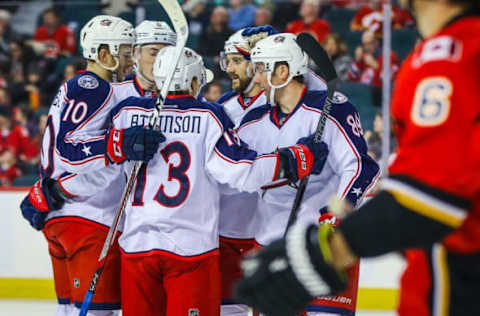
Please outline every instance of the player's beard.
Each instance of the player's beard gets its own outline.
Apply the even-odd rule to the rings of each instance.
[[[246,78],[248,77],[241,78],[240,76],[236,75],[231,75],[230,77],[232,81],[232,89],[237,92],[239,93],[243,93],[248,86],[251,80],[251,78]],[[235,82],[238,83],[234,85],[234,79],[236,79]]]

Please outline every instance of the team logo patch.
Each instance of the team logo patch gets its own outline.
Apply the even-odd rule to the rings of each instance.
[[[190,308],[188,311],[188,316],[199,316],[199,310],[195,308]]]
[[[334,94],[332,98],[332,103],[338,104],[342,104],[348,101],[348,98],[343,94],[339,92],[334,92]]]
[[[416,125],[428,127],[440,125],[446,121],[449,115],[451,106],[450,98],[453,91],[452,83],[448,78],[442,77],[431,77],[426,79],[425,79],[419,83],[416,89],[411,115],[412,120]]]
[[[104,26],[108,26],[112,24],[112,21],[109,19],[105,19],[101,21],[100,20],[100,25]]]
[[[284,42],[285,38],[285,36],[279,35],[280,36],[276,36],[274,39],[275,44],[276,43],[280,43]]]
[[[86,89],[96,89],[99,85],[99,83],[97,79],[92,76],[88,75],[84,75],[78,79],[78,85],[83,88]]]
[[[74,288],[79,288],[80,286],[80,280],[78,278],[74,278],[73,282]]]
[[[193,56],[191,51],[189,50],[185,50],[185,55],[187,58],[191,58]]]

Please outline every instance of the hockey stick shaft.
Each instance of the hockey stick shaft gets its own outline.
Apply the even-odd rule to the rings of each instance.
[[[165,102],[167,94],[179,60],[188,37],[188,24],[181,8],[177,0],[158,0],[170,19],[177,35],[175,58],[175,62],[167,65],[166,79],[161,89],[155,109],[149,123],[149,128],[155,128],[157,123],[160,112]],[[130,174],[122,196],[121,202],[108,233],[98,260],[98,265],[92,277],[91,281],[80,310],[79,316],[86,316],[95,292],[98,281],[105,267],[109,251],[114,242],[120,220],[125,210],[129,197],[131,193],[139,171],[143,164],[142,162],[136,162],[133,167]]]
[[[328,55],[318,42],[308,33],[300,33],[297,38],[297,43],[309,56],[319,68],[320,76],[327,81],[327,96],[315,133],[314,140],[315,144],[320,142],[323,134],[327,119],[331,109],[332,103],[332,99],[338,83],[338,77],[334,67],[328,56]],[[304,195],[309,180],[308,176],[301,180],[294,201],[288,220],[285,232],[286,233],[296,220]]]

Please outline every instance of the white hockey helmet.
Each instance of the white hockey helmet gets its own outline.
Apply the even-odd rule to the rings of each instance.
[[[269,85],[274,88],[281,88],[287,85],[295,76],[304,75],[308,70],[308,63],[309,59],[307,54],[302,50],[296,42],[296,35],[289,33],[280,33],[268,37],[257,42],[251,53],[251,59],[255,70],[259,64],[263,64],[263,71],[267,72]],[[274,86],[271,82],[271,78],[276,62],[287,62],[289,69],[289,76],[286,82],[280,85]]]
[[[83,26],[80,35],[80,42],[83,49],[83,54],[84,58],[98,62],[98,53],[100,45],[104,44],[108,46],[110,52],[114,57],[118,58],[119,48],[121,44],[133,45],[134,41],[134,34],[133,26],[128,22],[118,17],[106,15],[100,15],[93,18]],[[118,59],[117,60],[117,66],[106,69],[114,71],[118,66]]]
[[[222,71],[227,72],[228,62],[226,55],[230,54],[240,54],[249,62],[251,61],[250,54],[252,48],[251,44],[247,38],[242,36],[242,32],[246,29],[240,29],[228,38],[224,45],[224,50],[220,54],[220,67]],[[244,92],[245,93],[249,92],[253,88],[254,84],[252,79],[253,77],[253,73],[252,66],[248,64],[246,71],[246,75],[250,80],[250,81]]]
[[[213,74],[210,70],[205,68],[202,58],[194,50],[185,47],[183,50],[174,73],[170,86],[169,91],[190,91],[193,78],[197,78],[200,90],[203,85],[213,80]],[[153,70],[156,85],[159,90],[162,87],[166,79],[166,73],[169,65],[174,63],[176,46],[168,46],[159,51],[154,63]]]
[[[138,25],[135,29],[135,45],[153,44],[154,43],[172,45],[172,46],[176,45],[176,34],[169,26],[166,22],[160,21],[155,21],[145,20]]]
[[[246,59],[250,59],[250,54],[251,48],[248,40],[246,37],[242,36],[242,32],[246,29],[240,29],[228,38],[229,39],[225,42],[224,49],[224,53],[226,54],[239,53],[243,55]]]

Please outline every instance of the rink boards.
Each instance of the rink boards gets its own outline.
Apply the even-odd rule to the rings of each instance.
[[[42,234],[32,229],[22,217],[19,208],[20,203],[26,192],[23,188],[0,189],[0,207],[1,211],[0,230],[0,251],[1,255],[0,264],[0,299],[55,299],[50,259],[48,255],[47,244]],[[398,255],[390,255],[379,258],[362,261],[360,272],[360,288],[357,308],[365,310],[391,310],[395,308],[398,295],[398,280],[405,264]]]

